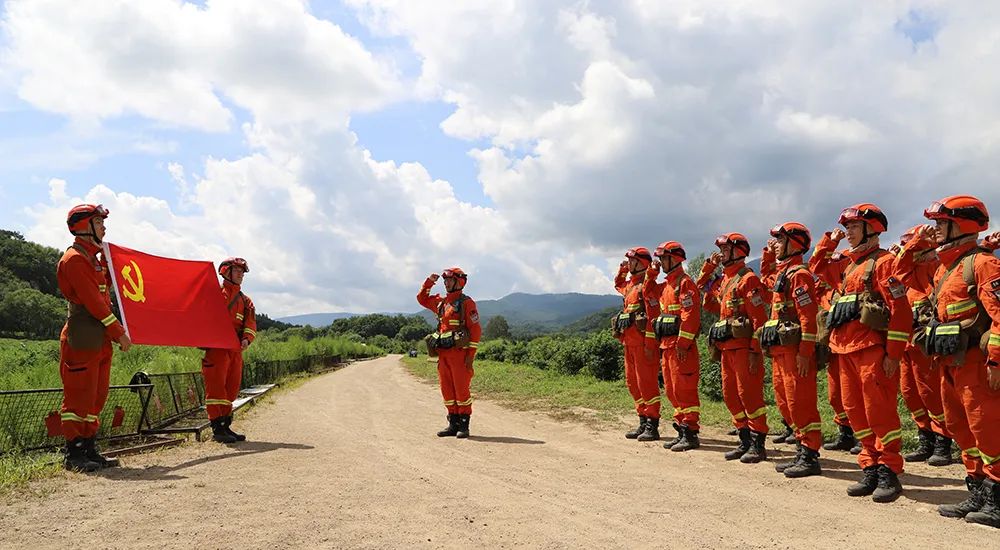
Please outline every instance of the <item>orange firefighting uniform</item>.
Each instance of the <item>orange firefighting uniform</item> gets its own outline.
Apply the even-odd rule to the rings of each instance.
[[[952,438],[946,427],[941,394],[941,375],[943,369],[933,368],[931,360],[910,338],[901,361],[900,390],[906,405],[914,421],[920,430],[931,431],[948,438]],[[912,261],[912,250],[908,260],[897,259],[893,275],[907,285],[907,299],[914,317],[918,310],[927,304],[934,274],[940,265],[940,261],[936,257],[916,263]]]
[[[443,334],[457,330],[460,326],[459,309],[464,319],[464,325],[469,334],[469,345],[464,348],[455,347],[447,349],[438,349],[438,369],[440,388],[445,405],[449,414],[472,414],[471,381],[474,375],[474,369],[465,365],[467,361],[471,362],[475,356],[481,337],[482,331],[476,304],[472,299],[466,296],[459,307],[454,304],[463,294],[461,290],[448,293],[443,299],[439,294],[430,295],[430,290],[436,282],[428,277],[417,296],[418,303],[439,316],[438,333]]]
[[[654,302],[662,315],[679,316],[679,335],[665,337],[660,340],[661,365],[665,392],[674,409],[673,415],[674,423],[699,432],[700,403],[698,389],[700,374],[700,361],[696,339],[700,328],[701,306],[701,292],[680,264],[668,274],[662,283],[656,283],[658,270],[651,268],[647,270],[643,286],[643,295],[647,302]],[[679,348],[686,351],[685,359],[681,360],[678,354]]]
[[[637,415],[655,419],[660,419],[661,397],[658,380],[659,362],[659,344],[653,330],[653,320],[660,314],[656,300],[645,300],[642,290],[645,274],[634,275],[626,281],[627,268],[621,268],[615,279],[615,288],[624,298],[622,314],[636,314],[645,309],[648,320],[644,331],[640,331],[635,323],[625,329],[619,338],[624,347],[624,356],[626,384],[633,398]]]
[[[758,341],[754,338],[733,338],[715,344],[721,352],[721,369],[724,400],[732,415],[734,425],[738,428],[748,428],[757,433],[768,434],[767,409],[763,394],[765,371]],[[711,285],[704,298],[704,308],[719,315],[720,319],[729,319],[742,315],[750,319],[754,330],[762,326],[766,320],[765,303],[770,300],[769,290],[765,289],[758,276],[750,270],[740,278],[739,273],[745,266],[745,262],[740,260],[723,268],[723,278]],[[697,282],[697,287],[705,287],[717,266],[710,261],[706,261]],[[757,354],[758,362],[751,373],[751,353]]]
[[[837,355],[831,352],[827,362],[828,401],[834,412],[834,423],[840,426],[851,427],[843,401],[840,379],[839,361]],[[827,282],[825,278],[816,275],[816,289],[819,306],[821,310],[830,311],[833,305],[832,301],[834,287]],[[831,261],[839,261],[839,257],[835,259],[833,250],[821,251],[817,248],[807,264],[811,272],[818,274],[820,269],[827,269]]]
[[[781,369],[775,368],[772,360],[772,387],[774,391],[775,402],[784,423],[790,427],[794,425],[784,391],[784,382]],[[762,256],[760,262],[760,277],[763,283],[770,288],[773,287],[777,274],[777,262],[775,254],[769,247],[765,247],[762,252]]]
[[[69,302],[84,306],[87,312],[106,327],[104,342],[98,349],[78,349],[70,346],[67,335],[68,324],[63,328],[60,338],[60,371],[64,392],[61,414],[62,431],[67,441],[96,436],[100,423],[98,418],[107,400],[113,351],[112,342],[124,335],[124,328],[111,311],[110,289],[112,284],[107,265],[100,248],[78,237],[73,246],[64,253],[57,266],[57,279],[60,290]]]
[[[202,372],[205,383],[206,409],[210,420],[231,415],[233,402],[237,399],[242,382],[243,362],[242,349],[227,349],[211,348],[205,350],[205,355],[202,361]],[[242,293],[239,286],[224,280],[221,290],[229,312],[238,341],[246,340],[252,343],[256,335],[255,307],[250,298]]]
[[[883,368],[884,357],[900,360],[910,336],[912,318],[904,287],[893,275],[895,258],[883,249],[872,248],[861,252],[841,252],[837,261],[821,262],[820,276],[846,296],[862,293],[866,288],[864,275],[869,261],[877,257],[871,276],[872,292],[880,296],[890,311],[889,329],[885,333],[868,328],[856,319],[831,330],[830,348],[838,357],[844,404],[856,438],[862,443],[863,450],[858,456],[858,464],[862,469],[881,464],[885,465],[898,474],[903,471],[903,460],[900,454],[902,433],[897,408],[897,396],[899,384],[899,370],[887,376]],[[822,259],[837,246],[827,232],[816,247]]]
[[[969,476],[981,479],[987,476],[1000,483],[1000,390],[990,390],[987,380],[987,369],[1000,369],[1000,260],[989,254],[979,254],[975,257],[974,266],[978,300],[992,320],[985,357],[976,342],[971,343],[962,364],[956,366],[952,357],[934,357],[934,363],[942,372],[942,397],[947,427],[962,450],[962,459]],[[980,312],[969,292],[963,277],[960,258],[977,244],[970,242],[943,250],[938,248],[938,255],[942,265],[938,267],[932,283],[937,284],[951,267],[957,266],[941,286],[938,294],[937,315],[941,323],[970,318]],[[912,268],[911,241],[903,250],[897,263],[903,272]],[[929,294],[933,290],[933,286],[925,289]]]
[[[797,345],[774,345],[767,352],[771,355],[775,397],[780,409],[783,405],[782,417],[790,420],[798,441],[803,445],[817,452],[822,442],[822,424],[817,405],[817,368],[815,362],[816,322],[818,303],[814,276],[803,263],[803,254],[797,254],[776,264],[774,273],[766,278],[766,284],[773,290],[770,323],[777,323],[785,312],[785,317],[797,320],[801,326],[801,342]],[[798,373],[797,358],[800,354],[809,360],[809,370],[804,377]],[[778,291],[776,285],[783,277],[782,289]]]

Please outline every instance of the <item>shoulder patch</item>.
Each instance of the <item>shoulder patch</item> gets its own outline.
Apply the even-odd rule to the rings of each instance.
[[[801,286],[796,288],[793,292],[795,301],[798,306],[802,307],[813,303],[812,297],[810,295],[806,286]]]
[[[889,277],[887,281],[888,287],[893,299],[899,299],[903,298],[906,294],[906,287],[895,277]]]
[[[1000,277],[996,280],[992,281],[991,286],[992,290],[1000,290]]]
[[[473,309],[470,313],[470,319],[473,323],[477,323],[479,322],[479,318],[478,311]]]
[[[680,301],[683,308],[690,308],[694,306],[694,299],[693,292],[686,292],[681,295]]]
[[[750,301],[753,306],[759,307],[763,305],[764,301],[760,294],[760,287],[754,287],[750,292]]]

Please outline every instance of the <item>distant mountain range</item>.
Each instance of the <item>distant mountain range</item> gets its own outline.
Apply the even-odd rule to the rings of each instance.
[[[597,295],[576,293],[542,294],[513,293],[498,300],[476,300],[481,320],[485,324],[492,316],[503,315],[510,325],[531,325],[550,328],[561,327],[601,310],[620,305],[622,298],[617,295]],[[320,327],[328,325],[337,319],[356,316],[364,314],[341,312],[288,316],[278,319],[283,322],[302,325],[308,324],[314,327]],[[432,322],[435,318],[434,314],[427,310],[404,313],[408,315],[420,315]],[[399,313],[385,313],[393,316]]]

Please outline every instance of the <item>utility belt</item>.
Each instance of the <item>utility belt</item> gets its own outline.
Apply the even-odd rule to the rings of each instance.
[[[927,347],[926,341],[928,335],[927,328],[932,322],[936,322],[934,309],[929,302],[924,302],[912,308],[913,316],[912,336],[910,341],[913,346],[922,351],[925,351]]]
[[[680,319],[679,315],[669,314],[661,315],[654,320],[653,325],[655,335],[659,339],[678,336],[680,331]]]
[[[919,340],[919,347],[926,355],[948,358],[950,364],[959,365],[964,364],[966,353],[978,345],[984,355],[988,354],[987,348],[990,337],[990,319],[980,312],[977,316],[959,321],[941,322],[933,318],[921,332],[922,336]]]
[[[789,320],[774,319],[768,321],[756,332],[756,336],[762,349],[766,352],[770,347],[777,346],[796,346],[800,344],[802,340],[802,328],[800,322]]]
[[[638,312],[620,313],[611,318],[611,326],[614,337],[621,337],[627,328],[635,325],[638,331],[644,333],[647,325],[647,316],[643,311]]]
[[[460,348],[464,348],[468,346],[470,342],[470,337],[468,331],[459,329],[452,331],[433,333],[425,337],[425,341],[429,357],[438,357],[438,350],[445,349]]]
[[[826,319],[826,326],[831,330],[856,320],[873,330],[886,332],[889,327],[890,311],[884,302],[872,293],[867,291],[855,294],[847,294],[838,298]]]
[[[100,350],[105,343],[106,328],[102,322],[91,315],[87,309],[81,304],[68,302],[67,321],[67,337],[70,347],[80,350]]]
[[[750,318],[740,316],[732,318],[723,319],[713,324],[709,330],[709,343],[711,344],[724,342],[732,339],[749,338],[754,337],[754,332]]]

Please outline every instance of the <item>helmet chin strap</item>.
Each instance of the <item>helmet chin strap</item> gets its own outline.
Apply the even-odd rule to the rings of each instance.
[[[946,220],[948,229],[945,240],[939,248],[960,244],[966,242],[969,237],[975,237],[975,234],[960,234],[952,237],[953,230],[956,226],[952,220]]]

